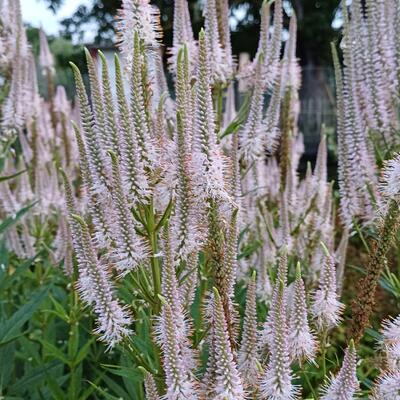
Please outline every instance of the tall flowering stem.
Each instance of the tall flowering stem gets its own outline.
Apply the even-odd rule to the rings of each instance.
[[[398,230],[400,226],[400,208],[397,200],[389,200],[388,208],[380,227],[378,239],[370,245],[371,250],[369,256],[365,276],[361,278],[357,286],[357,298],[352,301],[352,322],[350,330],[350,336],[353,337],[356,343],[360,341],[364,334],[365,330],[368,326],[370,322],[370,318],[374,308],[376,292],[379,280],[384,268],[387,253],[390,249],[395,239]]]

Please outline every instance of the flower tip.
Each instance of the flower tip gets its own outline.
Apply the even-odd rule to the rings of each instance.
[[[220,297],[218,289],[215,287],[213,287],[213,291],[216,299],[220,299]]]
[[[71,217],[83,227],[86,226],[86,223],[83,218],[79,215],[75,214],[71,214]]]
[[[107,153],[110,157],[113,162],[116,163],[118,159],[117,156],[117,155],[114,151],[109,149],[108,151],[107,149]]]
[[[279,281],[279,293],[282,294],[283,294],[285,288],[285,284],[283,280],[281,278]]]
[[[167,302],[165,298],[165,296],[164,298],[161,294],[157,294],[157,295],[159,299],[163,305],[167,304]]]
[[[302,275],[301,274],[301,265],[299,261],[298,260],[296,267],[296,280],[300,280]]]
[[[146,370],[143,366],[139,366],[137,367],[140,372],[146,377],[149,373],[150,375],[150,372]]]
[[[328,249],[324,242],[321,241],[320,244],[323,250],[323,251],[327,257],[330,257],[330,254]]]
[[[252,273],[251,278],[251,279],[254,283],[256,280],[257,273],[255,269]]]

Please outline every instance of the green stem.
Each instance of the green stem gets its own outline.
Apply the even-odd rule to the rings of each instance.
[[[154,206],[152,198],[148,208],[147,219],[147,226],[146,226],[149,238],[150,245],[151,251],[151,265],[153,282],[154,292],[154,300],[155,304],[154,309],[154,313],[157,314],[160,312],[161,307],[160,300],[158,295],[161,294],[161,273],[159,260],[157,256],[158,252],[158,244],[156,226],[155,213]]]
[[[359,236],[367,252],[369,253],[370,251],[369,247],[359,226],[357,221],[355,219],[354,221],[354,225]]]
[[[219,86],[215,88],[215,98],[216,118],[216,130],[218,133],[221,128],[223,113],[223,90],[221,85],[217,85]]]
[[[318,398],[316,393],[313,387],[306,371],[305,368],[302,368],[301,371],[310,390],[315,400],[316,399]]]
[[[327,329],[324,329],[323,333],[322,331],[321,346],[322,364],[323,374],[324,380],[325,382],[326,376],[326,351],[327,337],[327,333],[328,335]]]

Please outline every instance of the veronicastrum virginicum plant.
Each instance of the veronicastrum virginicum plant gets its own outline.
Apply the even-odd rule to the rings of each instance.
[[[105,344],[109,355],[120,354],[125,365],[112,366],[122,375],[130,371],[138,398],[241,400],[246,399],[298,399],[310,396],[327,400],[352,399],[361,394],[356,347],[363,335],[372,311],[374,294],[388,250],[395,239],[398,223],[399,156],[385,162],[380,185],[376,173],[398,145],[399,44],[393,39],[399,36],[400,5],[394,0],[367,1],[365,10],[358,0],[342,5],[344,23],[342,43],[343,68],[333,44],[337,88],[340,225],[336,220],[333,186],[327,175],[327,139],[322,136],[314,169],[309,163],[304,178],[297,173],[304,146],[298,127],[301,73],[296,54],[297,17],[291,12],[286,43],[281,42],[285,16],[281,0],[264,1],[260,10],[260,42],[253,61],[239,69],[231,52],[227,0],[207,0],[204,4],[204,28],[194,40],[187,0],[174,1],[173,47],[167,50],[167,65],[175,87],[170,94],[164,73],[159,12],[145,0],[123,0],[118,22],[120,56],[114,56],[115,80],[111,80],[105,56],[100,51],[95,59],[86,51],[90,91],[86,90],[79,68],[71,63],[77,90],[76,112],[71,107],[62,88],[54,89],[54,62],[43,31],[40,35],[40,65],[47,82],[47,102],[38,93],[32,55],[20,17],[19,3],[2,0],[1,67],[10,74],[10,86],[2,106],[2,138],[20,143],[22,159],[6,159],[5,172],[17,181],[7,181],[1,194],[2,215],[14,214],[35,199],[40,202],[6,233],[6,245],[21,258],[33,255],[46,244],[41,227],[58,225],[52,260],[63,260],[73,299],[69,324],[81,312],[78,297],[93,311],[97,324],[93,333]],[[359,222],[380,229],[380,238],[371,245],[366,277],[362,280],[359,301],[353,304],[353,322],[342,362],[333,359],[332,348],[337,351],[344,316],[343,279],[348,241],[355,229],[363,238]],[[400,338],[398,318],[384,322],[379,346],[385,360],[373,389],[366,391],[375,399],[396,399],[399,394]],[[70,378],[68,396],[77,398],[76,378]],[[76,374],[76,364],[67,361],[70,372]],[[25,166],[30,174],[17,174]],[[68,342],[69,353],[77,346]],[[77,258],[74,266],[71,247]]]
[[[133,314],[139,311],[122,304],[115,287],[130,284],[132,297],[143,300],[141,316],[150,320],[153,346],[159,346],[160,354],[154,359],[138,352],[136,363],[156,379],[146,378],[147,397],[158,398],[157,389],[169,399],[191,399],[298,398],[301,390],[294,382],[292,366],[315,360],[317,334],[311,326],[304,283],[298,267],[293,300],[288,297],[291,258],[296,258],[305,264],[308,285],[317,287],[311,310],[318,323],[311,324],[321,335],[325,347],[329,330],[339,323],[342,308],[338,300],[333,242],[332,187],[327,181],[325,139],[321,142],[315,171],[309,169],[304,180],[299,182],[296,172],[302,151],[302,138],[296,127],[299,110],[300,71],[295,54],[296,34],[296,16],[292,15],[289,28],[290,36],[282,53],[283,10],[281,1],[274,2],[273,33],[269,29],[271,4],[266,2],[262,6],[262,32],[256,58],[239,72],[231,55],[226,2],[209,0],[204,7],[205,27],[194,42],[186,1],[175,3],[174,44],[170,52],[169,67],[175,83],[174,101],[167,91],[161,62],[158,17],[148,2],[124,2],[119,25],[123,65],[115,57],[116,93],[114,98],[105,58],[100,52],[101,74],[87,51],[90,86],[90,99],[86,93],[79,70],[73,65],[81,118],[75,129],[80,155],[80,168],[84,191],[84,212],[78,217],[78,205],[66,176],[65,181],[70,224],[79,266],[78,286],[83,299],[93,306],[98,318],[98,331],[109,346],[126,345],[135,355]],[[234,302],[235,283],[249,281],[244,331],[239,337],[238,309]],[[255,311],[257,294],[270,307],[262,336]],[[249,101],[236,113],[234,79],[242,80],[241,86],[249,93]],[[289,324],[287,314],[292,308],[299,318]],[[272,274],[276,259],[280,262],[275,283]],[[197,320],[192,321],[191,309],[200,309]],[[327,243],[330,249],[320,246],[321,242]],[[251,243],[258,243],[253,249],[247,247]]]
[[[321,141],[314,170],[309,166],[303,180],[296,173],[303,150],[302,135],[298,130],[300,71],[296,56],[296,15],[290,17],[289,36],[282,52],[283,8],[280,0],[273,2],[273,27],[271,31],[271,2],[262,4],[260,42],[254,61],[238,71],[232,56],[226,0],[208,0],[204,6],[205,28],[194,41],[187,2],[176,1],[173,46],[169,51],[169,68],[175,84],[174,97],[168,92],[161,57],[161,31],[156,10],[145,1],[124,1],[119,23],[120,44],[124,68],[115,57],[116,93],[113,97],[106,59],[100,52],[101,76],[91,55],[87,53],[90,87],[89,100],[78,69],[73,64],[81,117],[75,129],[80,156],[80,169],[84,192],[84,207],[78,206],[66,177],[65,181],[70,225],[78,260],[80,293],[98,316],[98,332],[110,347],[120,344],[134,354],[137,366],[146,369],[145,387],[148,398],[187,399],[293,399],[301,397],[301,388],[296,382],[296,374],[306,376],[305,364],[318,362],[327,374],[326,353],[332,329],[340,324],[344,307],[339,298],[349,230],[355,217],[368,215],[379,200],[374,172],[365,154],[371,150],[364,133],[367,128],[381,133],[387,142],[390,115],[374,118],[373,100],[369,111],[357,102],[360,82],[356,81],[354,70],[361,56],[350,37],[385,10],[370,4],[368,16],[360,16],[357,1],[351,5],[351,20],[344,4],[344,35],[342,43],[345,66],[342,74],[336,57],[339,116],[340,183],[343,194],[341,213],[344,229],[341,241],[335,251],[336,229],[331,185],[327,180],[327,147],[325,137]],[[321,399],[352,399],[359,388],[356,372],[357,357],[354,342],[350,341],[340,372],[321,388]],[[114,286],[123,287],[128,281],[132,298],[141,299],[141,317],[150,320],[153,347],[158,345],[155,359],[140,353],[131,338],[135,336],[134,308],[122,303]],[[235,284],[249,282],[243,330],[239,335],[239,314],[234,300]],[[256,310],[257,298],[269,307],[264,327],[259,330]],[[248,94],[249,100],[236,112],[234,81]],[[397,377],[396,372],[384,374],[376,389],[376,394]],[[361,214],[346,206],[356,207],[345,187],[359,195]],[[348,175],[358,155],[366,167],[356,169],[362,176]],[[394,221],[389,228],[384,222],[384,235],[395,235]],[[304,281],[299,266],[293,270],[295,259],[303,264]],[[368,93],[379,98],[384,96],[371,87]],[[396,57],[381,44],[371,43],[372,48],[381,46],[392,57]],[[396,220],[389,205],[388,214]],[[349,139],[350,132],[357,132],[353,139]],[[193,321],[193,309],[199,310]]]

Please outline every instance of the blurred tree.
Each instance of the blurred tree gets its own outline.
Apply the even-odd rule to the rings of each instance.
[[[331,64],[330,49],[329,43],[337,37],[337,32],[332,27],[332,23],[338,8],[339,0],[286,0],[286,8],[294,7],[298,18],[298,55],[303,65],[322,65]],[[88,24],[97,24],[96,43],[102,43],[113,39],[116,14],[121,5],[121,0],[93,0],[91,7],[81,5],[72,16],[63,20],[64,33],[67,37],[75,36],[82,37]],[[257,48],[259,25],[260,21],[259,12],[262,0],[230,0],[231,10],[231,18],[233,27],[232,38],[233,50],[235,54],[245,51],[253,55]],[[172,42],[172,30],[173,0],[152,0],[153,4],[157,5],[161,12],[165,39],[165,43],[168,47]],[[199,0],[189,0],[194,30],[198,32],[202,22]],[[65,0],[44,0],[54,12]]]

